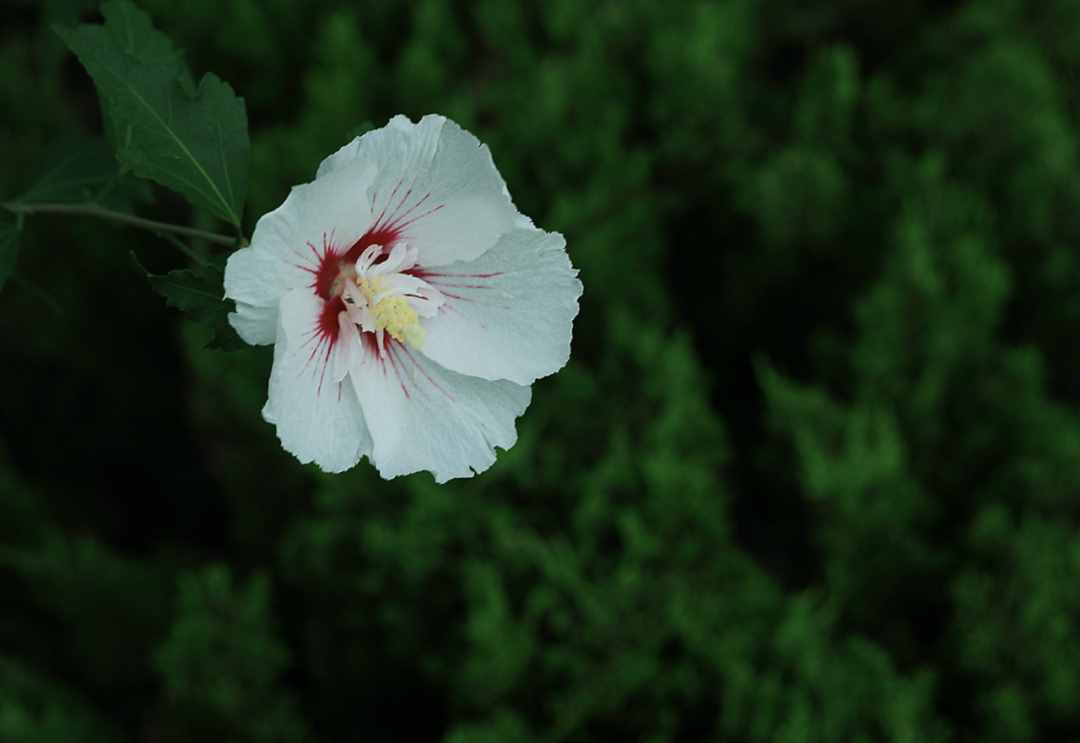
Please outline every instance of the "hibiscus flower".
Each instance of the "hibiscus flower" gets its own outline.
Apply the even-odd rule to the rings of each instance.
[[[542,231],[517,211],[485,145],[450,120],[432,114],[415,123],[401,116],[351,142],[322,162],[313,182],[295,187],[280,207],[259,218],[250,246],[230,255],[225,274],[225,295],[237,303],[229,321],[247,343],[275,345],[264,419],[275,425],[283,446],[303,463],[314,462],[327,472],[341,472],[367,456],[386,479],[427,469],[440,482],[484,471],[495,461],[495,447],[507,449],[516,442],[515,422],[530,403],[531,383],[564,367],[569,357],[572,328],[582,290],[560,234]]]

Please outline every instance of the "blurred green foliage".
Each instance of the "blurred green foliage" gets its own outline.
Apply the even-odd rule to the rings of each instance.
[[[166,307],[129,263],[131,249],[154,274],[185,266],[185,257],[155,237],[84,220],[26,219],[16,275],[0,297],[0,740],[130,743],[444,740],[450,743],[541,741],[1015,742],[1080,739],[1080,173],[1076,87],[1080,74],[1080,3],[1063,0],[930,4],[761,0],[334,3],[321,0],[142,1],[197,74],[214,71],[246,98],[253,135],[248,228],[348,138],[397,114],[446,113],[487,141],[519,207],[543,227],[563,232],[587,288],[569,367],[537,385],[516,446],[483,476],[437,488],[427,474],[383,483],[366,464],[335,478],[295,464],[260,417],[270,359],[266,348],[227,353],[206,348],[206,333]],[[92,83],[48,27],[96,17],[84,0],[13,1],[0,10],[0,197],[26,192],[62,139],[102,128]],[[214,228],[165,190],[139,213]]]

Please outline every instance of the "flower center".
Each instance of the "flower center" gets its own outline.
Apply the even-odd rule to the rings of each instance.
[[[408,342],[415,347],[421,346],[426,335],[420,324],[418,314],[403,295],[385,295],[386,283],[379,275],[368,278],[357,277],[356,284],[363,296],[367,299],[375,327],[375,332],[384,331],[400,342]]]
[[[334,294],[341,297],[349,317],[362,331],[374,333],[381,349],[385,333],[399,342],[406,342],[418,349],[423,343],[426,335],[420,318],[433,316],[445,299],[437,290],[425,281],[404,272],[416,265],[416,252],[401,244],[397,244],[388,256],[383,257],[383,246],[374,245],[365,250],[354,266],[344,265],[331,287]]]

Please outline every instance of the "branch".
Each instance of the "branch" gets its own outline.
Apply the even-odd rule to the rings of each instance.
[[[27,215],[42,214],[55,214],[94,217],[160,233],[171,233],[204,240],[213,243],[229,247],[245,246],[248,242],[242,237],[231,237],[188,227],[147,219],[124,213],[111,210],[92,203],[76,204],[3,202],[0,206],[15,214]]]

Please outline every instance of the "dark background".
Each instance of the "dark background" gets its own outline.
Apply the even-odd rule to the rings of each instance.
[[[345,476],[325,476],[285,454],[262,417],[270,351],[207,351],[205,331],[167,308],[131,266],[130,250],[155,272],[185,265],[181,254],[155,236],[84,219],[28,220],[16,279],[0,296],[0,740],[39,743],[307,742],[433,740],[461,743],[544,741],[1006,742],[1080,739],[1080,106],[1080,1],[897,2],[500,0],[336,3],[320,0],[143,0],[158,27],[185,49],[192,68],[226,78],[248,102],[253,155],[247,229],[354,133],[398,114],[446,113],[487,142],[519,208],[543,228],[563,232],[586,288],[569,367],[537,384],[516,445],[485,475],[439,488],[427,473],[384,483],[366,461]],[[93,85],[48,26],[96,19],[91,2],[2,0],[0,20],[0,198],[24,190],[64,136],[101,131]],[[138,209],[143,216],[222,229],[164,190],[150,191]]]

